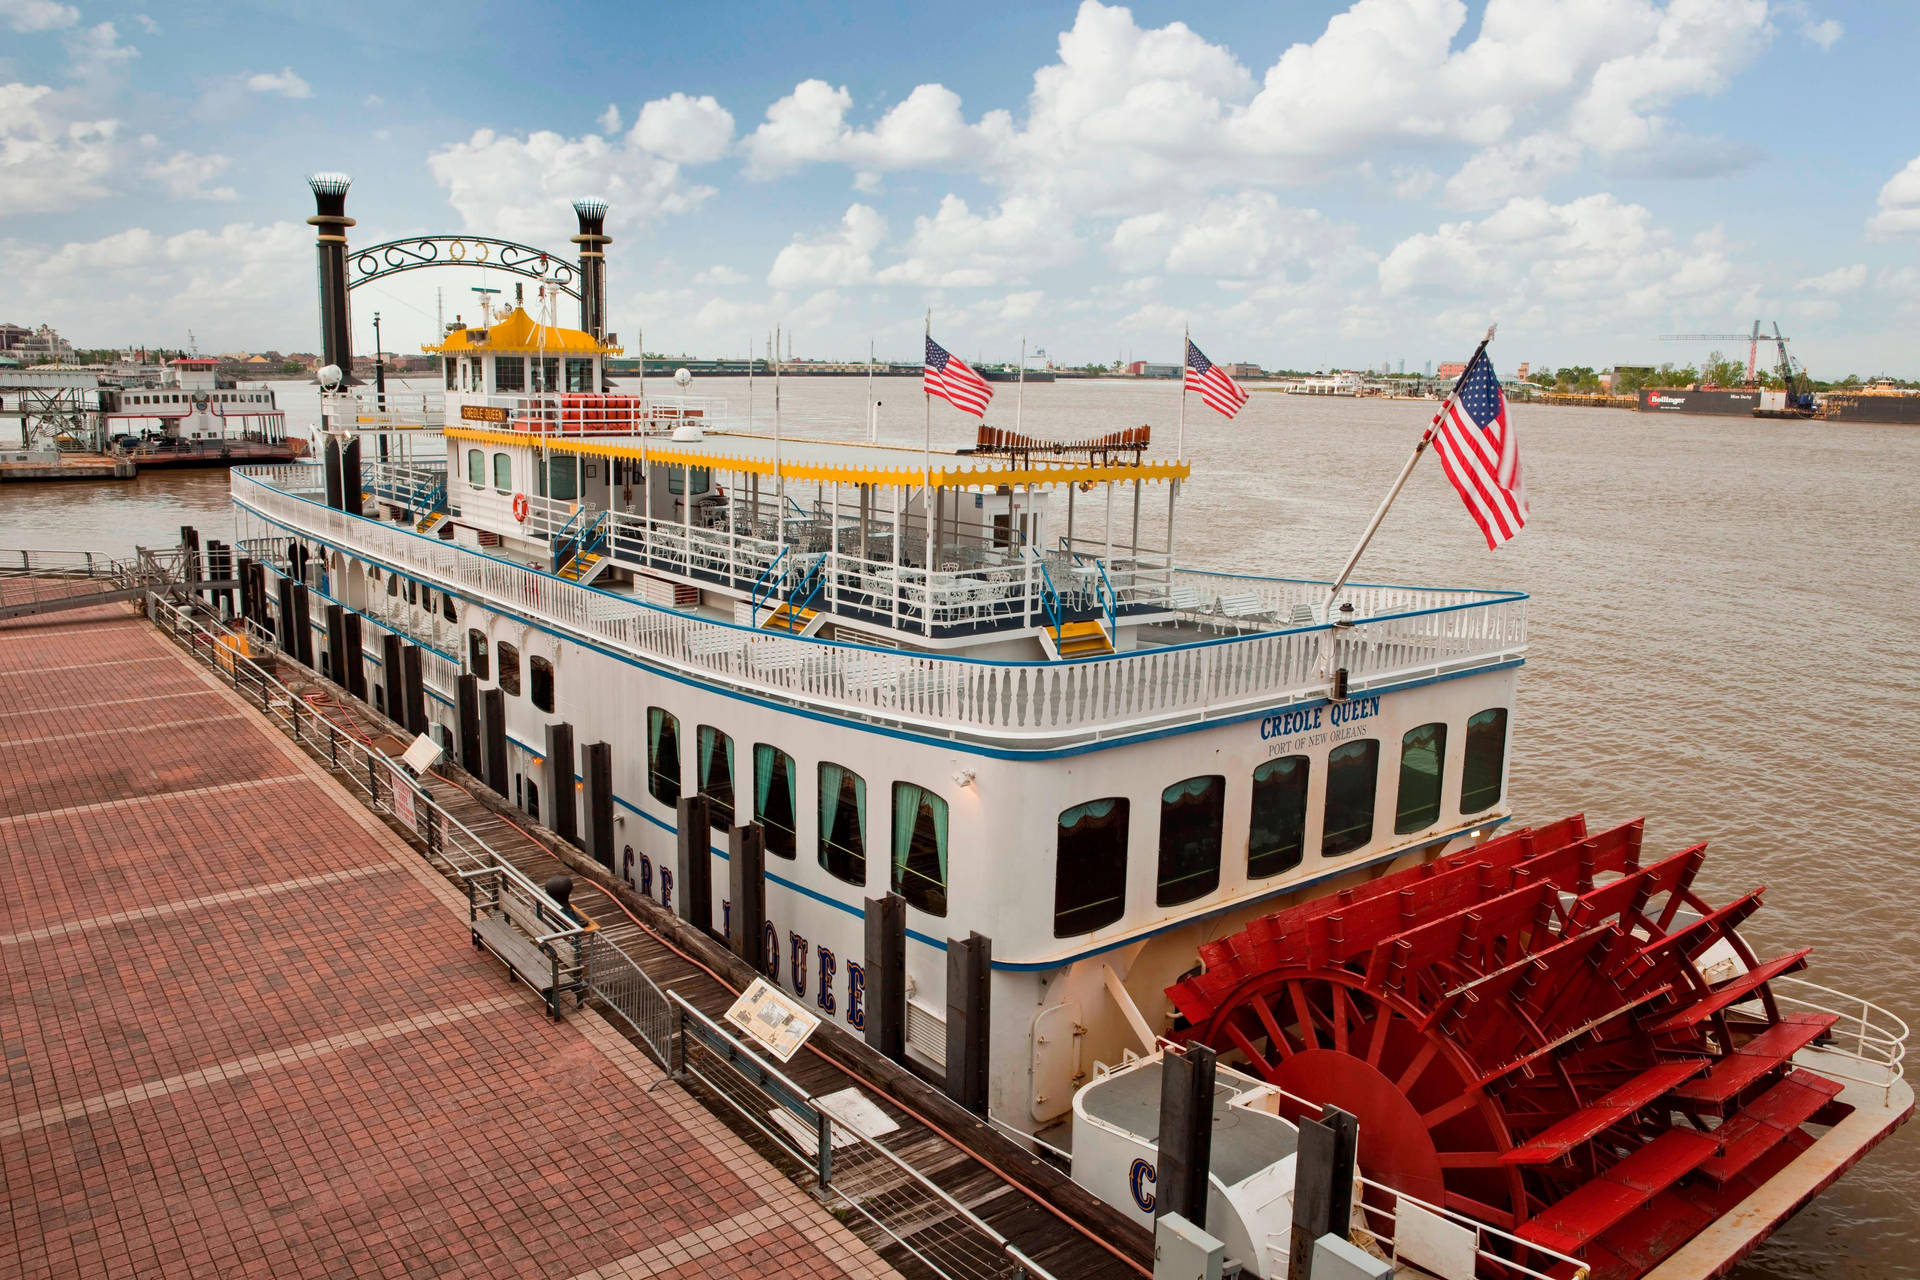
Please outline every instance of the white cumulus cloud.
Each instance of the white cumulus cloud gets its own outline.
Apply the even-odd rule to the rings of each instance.
[[[1822,295],[1837,295],[1852,292],[1865,285],[1867,270],[1864,264],[1853,264],[1836,268],[1823,274],[1803,280],[1797,286],[1798,291]]]
[[[82,119],[74,113],[79,106],[47,85],[0,84],[0,216],[63,210],[108,194],[120,160],[120,128],[117,119]]]
[[[291,99],[306,99],[312,96],[311,85],[289,67],[277,73],[263,72],[248,74],[245,80],[246,89],[259,94],[275,94]]]
[[[235,200],[238,193],[231,186],[209,187],[205,184],[216,178],[231,165],[230,158],[223,155],[201,155],[179,150],[163,160],[150,161],[143,169],[143,175],[163,185],[174,199]]]
[[[643,105],[632,132],[632,144],[650,153],[680,164],[704,164],[719,159],[732,144],[734,119],[712,96],[693,97],[677,92],[666,98],[650,101]],[[610,106],[609,113],[613,123],[608,132],[618,128],[618,115]]]
[[[1884,185],[1878,196],[1878,210],[1867,222],[1868,233],[1876,237],[1889,237],[1920,232],[1920,157],[1916,157]]]
[[[873,254],[887,236],[884,216],[868,205],[856,203],[848,207],[837,229],[815,237],[798,236],[777,255],[768,276],[768,284],[781,289],[810,286],[844,286],[869,282],[874,276]]]
[[[2,9],[8,25],[17,33],[28,34],[64,29],[76,25],[80,16],[78,8],[48,0],[10,0]]]

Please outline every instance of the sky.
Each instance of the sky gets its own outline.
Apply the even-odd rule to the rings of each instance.
[[[1014,360],[1023,341],[1064,365],[1127,358],[1177,362],[1183,329],[1215,360],[1312,369],[1461,360],[1493,321],[1497,366],[1688,362],[1741,344],[1661,341],[1663,333],[1734,333],[1777,321],[1815,376],[1920,374],[1920,112],[1911,89],[1920,5],[1807,0],[1415,0],[999,5],[463,6],[442,12],[357,4],[166,5],[0,0],[0,321],[54,325],[80,346],[194,343],[203,351],[319,348],[309,173],[348,172],[354,246],[437,232],[493,235],[572,257],[573,197],[608,200],[609,323],[631,350],[741,355],[779,325],[800,357],[917,359],[928,312],[936,339],[968,358]],[[389,351],[433,341],[438,316],[476,318],[475,285],[513,289],[504,273],[446,269],[374,280],[352,293],[355,349],[371,350],[375,310]]]

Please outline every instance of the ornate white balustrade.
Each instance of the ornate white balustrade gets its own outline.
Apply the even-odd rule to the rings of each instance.
[[[233,473],[232,492],[245,524],[249,514],[272,527],[251,532],[306,537],[387,565],[486,606],[514,611],[544,626],[710,682],[797,704],[944,736],[1036,749],[1206,721],[1325,695],[1328,670],[1344,666],[1355,691],[1436,674],[1469,670],[1518,658],[1525,646],[1525,595],[1516,593],[1363,587],[1344,592],[1360,619],[1350,627],[1309,626],[1247,633],[1075,662],[997,662],[882,649],[774,635],[640,602],[368,518],[333,510],[311,497],[315,468],[251,468]],[[1264,583],[1276,609],[1309,584],[1230,577],[1231,584]]]

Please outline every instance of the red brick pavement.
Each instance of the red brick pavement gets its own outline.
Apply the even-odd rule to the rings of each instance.
[[[589,1012],[551,1024],[536,999],[468,945],[458,896],[270,729],[125,611],[105,609],[0,627],[0,1045],[0,1276],[890,1276],[868,1250],[672,1084],[648,1094],[658,1070]],[[137,701],[154,689],[194,696]]]

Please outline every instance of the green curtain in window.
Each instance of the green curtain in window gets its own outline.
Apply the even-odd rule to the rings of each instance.
[[[893,838],[893,883],[897,888],[903,881],[923,799],[926,794],[925,789],[910,783],[896,783],[894,787]],[[941,841],[941,854],[944,862],[944,837]]]
[[[754,748],[755,772],[755,818],[763,819],[766,813],[777,754],[777,748],[767,744],[756,744]]]
[[[823,843],[831,841],[835,822],[839,809],[844,778],[847,771],[840,766],[823,762],[820,766],[819,811],[820,838]]]
[[[948,858],[948,807],[946,802],[938,796],[928,795],[928,807],[934,826],[941,884],[947,884]]]
[[[710,765],[716,738],[720,735],[709,726],[700,726],[697,743],[698,757],[698,784],[701,789],[707,788],[711,776]]]
[[[651,768],[657,768],[661,737],[667,713],[661,708],[648,708],[649,760]]]
[[[728,784],[737,788],[737,773],[735,769],[735,748],[733,738],[728,735],[719,735],[724,743]]]
[[[1204,775],[1185,780],[1163,789],[1163,803],[1169,805],[1204,797],[1215,783],[1215,776]]]
[[[1116,802],[1116,798],[1106,798],[1084,803],[1063,811],[1059,819],[1059,826],[1063,828],[1074,828],[1084,821],[1097,821],[1105,819],[1112,814]]]

